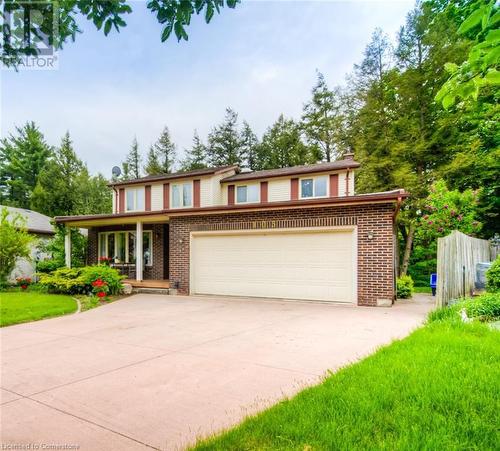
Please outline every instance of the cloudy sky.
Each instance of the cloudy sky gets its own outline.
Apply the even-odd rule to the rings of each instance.
[[[57,145],[62,135],[69,129],[77,152],[91,170],[109,176],[112,166],[120,163],[129,149],[132,139],[136,135],[143,153],[157,138],[164,126],[168,125],[182,156],[182,148],[190,146],[194,128],[204,137],[223,118],[225,107],[230,106],[260,134],[282,113],[297,119],[315,81],[315,69],[324,73],[330,86],[343,83],[345,76],[360,59],[374,29],[379,25],[393,38],[413,5],[413,1],[257,1],[245,0],[234,10],[225,9],[207,25],[197,17],[188,30],[190,41],[178,43],[174,38],[163,44],[160,40],[161,27],[142,2],[133,2],[133,13],[126,18],[128,25],[120,34],[115,33],[105,37],[88,23],[81,23],[84,33],[78,36],[76,42],[67,44],[60,54],[59,69],[54,71],[1,72],[1,136],[7,135],[17,126],[31,119],[38,124],[50,144]]]

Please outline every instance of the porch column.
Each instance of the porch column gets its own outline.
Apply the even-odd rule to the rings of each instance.
[[[141,281],[143,280],[143,224],[139,220],[136,224],[136,280]]]
[[[70,228],[66,226],[65,231],[65,238],[64,242],[65,254],[65,266],[69,268],[71,268],[71,230]]]

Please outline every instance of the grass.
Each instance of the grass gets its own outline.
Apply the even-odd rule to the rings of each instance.
[[[500,332],[490,330],[487,325],[479,323],[464,324],[445,315],[435,315],[435,321],[416,331],[408,337],[383,348],[373,355],[330,376],[321,384],[303,391],[293,398],[282,402],[221,435],[199,442],[196,450],[389,450],[413,450],[417,449],[438,450],[476,450],[497,449],[500,442],[499,423],[500,399]]]
[[[414,292],[417,293],[426,293],[431,294],[432,292],[432,291],[431,287],[427,286],[415,286],[414,288]]]
[[[77,308],[77,303],[70,295],[63,295],[49,294],[37,291],[18,291],[18,289],[0,292],[0,327],[48,318],[75,312]]]
[[[110,303],[123,298],[128,297],[128,295],[119,294],[121,295],[111,295],[107,296],[106,300],[102,301],[98,298],[94,296],[78,295],[74,295],[80,302],[82,312]]]

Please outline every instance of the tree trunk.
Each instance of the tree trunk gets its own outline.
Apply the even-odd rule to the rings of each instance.
[[[404,252],[401,270],[400,272],[400,276],[403,276],[407,274],[411,252],[415,227],[413,223],[410,223],[410,224],[406,240],[405,250]]]

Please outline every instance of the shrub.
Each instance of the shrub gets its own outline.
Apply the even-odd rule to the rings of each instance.
[[[404,299],[410,298],[412,296],[413,292],[414,285],[413,280],[408,274],[397,279],[397,298]]]
[[[9,276],[14,268],[18,259],[21,258],[30,259],[30,245],[34,240],[33,236],[28,233],[26,227],[26,220],[19,214],[10,214],[7,208],[2,208],[0,212],[0,284],[5,285]]]
[[[104,281],[106,285],[106,294],[117,294],[122,287],[121,280],[125,277],[120,275],[116,269],[105,266],[88,266],[81,268],[60,268],[48,274],[40,274],[40,284],[47,287],[52,292],[72,294],[89,294],[95,291],[93,284],[98,279]]]
[[[47,260],[43,260],[38,262],[36,266],[37,272],[44,273],[49,273],[65,266],[64,262],[58,260],[51,259]]]
[[[477,318],[483,321],[488,321],[500,319],[500,292],[496,292],[494,293],[485,293],[475,298],[469,298],[460,303],[466,310],[468,318]]]
[[[86,284],[92,286],[92,283],[99,279],[105,282],[108,288],[108,294],[118,294],[122,287],[122,280],[126,277],[121,275],[116,269],[105,265],[97,265],[95,266],[89,266],[82,268],[82,275],[84,280]]]
[[[82,294],[87,293],[91,290],[85,284],[84,278],[82,276],[82,268],[61,268],[47,274],[40,274],[39,282],[42,286],[46,286],[49,291],[57,293],[76,294]]]
[[[460,319],[461,312],[464,308],[468,317],[482,321],[490,321],[500,319],[500,292],[494,293],[485,293],[477,297],[464,299],[449,305],[449,306],[438,309],[431,312],[428,317],[428,322],[456,320]]]
[[[493,263],[486,273],[486,277],[487,283],[486,285],[487,291],[494,292],[500,292],[500,254]]]

